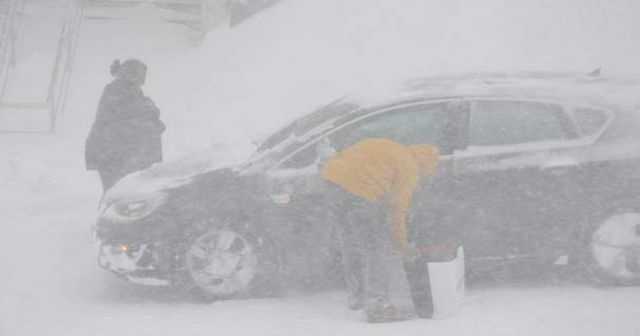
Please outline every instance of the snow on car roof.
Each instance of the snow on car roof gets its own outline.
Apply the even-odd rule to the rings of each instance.
[[[617,76],[597,75],[584,73],[534,72],[496,72],[494,73],[473,73],[437,76],[425,78],[412,79],[399,84],[380,86],[374,89],[369,88],[350,94],[345,100],[364,108],[372,107],[414,99],[482,96],[556,100],[568,104],[580,105],[584,104],[614,106],[620,108],[635,108],[639,105],[640,77],[628,76]]]

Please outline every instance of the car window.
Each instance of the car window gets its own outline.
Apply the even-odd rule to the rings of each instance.
[[[473,146],[486,146],[518,144],[563,139],[574,135],[567,134],[567,121],[563,117],[563,108],[558,105],[540,102],[514,101],[474,101],[471,108],[468,145]]]
[[[589,108],[577,108],[573,110],[573,116],[576,123],[584,135],[590,136],[595,134],[599,132],[604,126],[608,120],[609,116],[607,112],[599,109]]]
[[[287,139],[301,135],[311,130],[319,125],[332,120],[347,116],[350,111],[357,110],[358,105],[354,103],[338,100],[311,113],[298,120],[293,122],[269,137],[261,144],[254,155],[256,155],[268,149],[270,149],[280,144]]]
[[[359,121],[337,132],[331,136],[331,144],[339,151],[359,141],[370,138],[379,137],[387,138],[408,145],[423,143],[429,143],[439,147],[444,147],[448,137],[448,129],[452,126],[451,103],[447,102],[405,107],[388,111]]]
[[[387,138],[408,145],[427,143],[432,144],[439,148],[442,154],[449,154],[453,149],[451,142],[452,129],[457,124],[453,116],[459,104],[458,102],[443,102],[439,103],[428,104],[401,108],[384,112],[355,122],[329,135],[330,144],[337,152],[359,141],[377,137]],[[312,145],[295,154],[278,166],[282,168],[302,168],[313,164],[317,157],[316,148]]]

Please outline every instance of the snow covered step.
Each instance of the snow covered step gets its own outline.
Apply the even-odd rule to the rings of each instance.
[[[183,23],[200,24],[202,15],[202,1],[198,0],[176,0],[126,1],[116,0],[102,1],[94,0],[86,3],[84,14],[84,18],[95,19],[107,19],[152,20]]]
[[[50,130],[51,124],[50,108],[47,103],[31,104],[9,103],[2,103],[0,106],[0,132],[45,132]]]

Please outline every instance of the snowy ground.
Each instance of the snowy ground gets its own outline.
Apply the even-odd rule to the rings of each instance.
[[[233,42],[233,34],[218,32],[206,42],[217,61],[202,67],[220,76],[209,84],[211,116],[196,109],[189,93],[200,70],[188,31],[182,27],[151,22],[135,23],[121,20],[117,27],[106,21],[85,21],[66,113],[60,120],[57,133],[50,135],[0,134],[0,158],[0,181],[0,335],[201,335],[217,333],[233,335],[515,335],[637,335],[640,329],[640,288],[597,288],[580,281],[541,275],[528,281],[507,281],[470,287],[461,316],[447,320],[416,320],[386,325],[368,325],[362,322],[361,316],[345,308],[345,293],[341,291],[319,292],[278,298],[220,302],[206,305],[185,302],[164,293],[125,286],[97,266],[90,237],[90,229],[100,195],[99,181],[95,173],[84,171],[82,156],[83,142],[92,120],[100,91],[109,78],[108,67],[113,58],[140,57],[150,65],[150,78],[145,90],[161,106],[168,130],[164,137],[167,157],[173,158],[208,146],[211,142],[235,142],[232,131],[242,129],[241,123],[253,118],[253,126],[247,126],[246,133],[258,133],[260,121],[276,126],[287,114],[280,110],[269,110],[274,115],[252,118],[252,113],[265,112],[260,108],[297,108],[305,102],[311,106],[354,84],[347,81],[331,87],[328,75],[315,83],[296,84],[309,65],[304,62],[314,50],[287,52],[287,38],[267,55],[256,42],[287,33],[276,25],[251,41],[250,33],[266,23],[267,17],[259,15],[253,23],[238,28]],[[404,21],[394,14],[384,22],[373,7],[362,10],[365,1],[353,0],[339,9],[354,12],[356,21],[332,17],[342,30],[357,37],[368,15],[390,27],[416,24],[418,15],[409,15],[413,20]],[[350,45],[345,37],[334,51],[354,51],[338,69],[347,70],[349,63],[366,54],[367,43],[382,51],[382,44],[372,39],[362,40],[358,46]],[[277,60],[290,66],[281,81],[290,81],[289,89],[269,88],[269,79],[278,78]],[[372,66],[382,68],[394,55],[383,53]],[[319,29],[308,26],[308,38],[318,40]],[[275,7],[274,17],[287,17],[286,7]],[[364,67],[357,67],[354,81],[364,80]],[[316,3],[306,11],[327,14]],[[459,2],[439,8],[443,12],[457,9]],[[390,28],[387,40],[403,35]],[[288,38],[305,40],[305,33],[299,32]],[[402,0],[408,6],[419,6],[420,1]],[[244,101],[238,92],[257,98]],[[465,15],[490,14],[468,10]],[[267,91],[281,97],[268,100]],[[330,62],[339,60],[335,55],[329,55]],[[442,63],[453,68],[455,61]],[[327,89],[313,97],[308,92],[317,92]],[[417,37],[408,36],[406,43]],[[226,52],[219,49],[237,48]]]
[[[96,265],[88,230],[95,204],[95,193],[62,195],[53,191],[43,191],[40,196],[30,195],[28,204],[22,204],[13,211],[1,211],[0,263],[3,267],[0,284],[3,289],[0,299],[0,335],[202,335],[216,333],[241,335],[440,335],[635,335],[640,327],[637,317],[640,312],[640,290],[633,288],[606,289],[560,282],[548,285],[543,278],[529,282],[503,283],[499,286],[472,287],[468,293],[462,313],[459,317],[447,320],[416,320],[386,325],[368,325],[362,322],[361,316],[345,308],[345,293],[338,291],[296,295],[283,298],[219,302],[209,305],[188,303],[165,294],[124,286]]]

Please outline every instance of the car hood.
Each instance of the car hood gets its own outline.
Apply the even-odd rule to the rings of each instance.
[[[249,146],[239,146],[230,148],[211,148],[168,161],[156,164],[147,169],[127,175],[106,192],[101,204],[105,206],[115,201],[134,201],[145,199],[150,195],[177,188],[191,182],[196,176],[219,169],[236,167],[245,162],[250,153]]]

